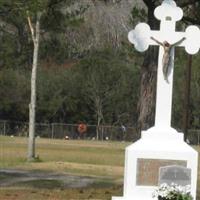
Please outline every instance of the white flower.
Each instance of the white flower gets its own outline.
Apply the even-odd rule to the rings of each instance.
[[[190,185],[186,185],[185,188],[185,193],[187,194],[191,192],[191,186]]]
[[[161,197],[162,198],[172,199],[178,195],[187,195],[189,200],[190,198],[191,200],[191,196],[190,193],[191,189],[190,185],[185,186],[181,186],[174,183],[173,183],[170,185],[163,183],[165,184],[162,184],[153,192],[152,197],[155,198]]]

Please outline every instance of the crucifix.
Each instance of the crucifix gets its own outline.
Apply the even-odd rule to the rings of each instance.
[[[149,45],[155,45],[159,47],[157,78],[156,110],[155,125],[148,130],[142,131],[140,140],[126,147],[125,161],[124,190],[123,197],[113,197],[112,200],[128,200],[132,199],[143,200],[154,200],[152,194],[159,185],[158,179],[159,175],[159,171],[163,167],[169,167],[175,165],[180,167],[185,165],[190,172],[189,182],[191,185],[191,194],[194,200],[196,199],[197,178],[198,170],[198,153],[183,141],[183,134],[178,132],[171,127],[172,92],[173,82],[174,58],[174,53],[175,47],[184,47],[187,53],[194,54],[198,52],[200,47],[200,31],[198,27],[194,26],[190,26],[186,28],[185,32],[180,32],[176,31],[176,22],[180,20],[183,16],[183,12],[181,8],[177,7],[175,1],[171,0],[163,0],[161,5],[154,10],[155,17],[160,20],[160,30],[151,30],[148,24],[144,23],[141,23],[136,26],[134,30],[130,31],[128,37],[130,42],[134,44],[135,48],[139,51],[142,52],[148,49]],[[178,179],[178,171],[173,174],[176,177],[173,179]],[[168,180],[162,179],[166,182]]]
[[[164,0],[161,5],[156,8],[154,12],[155,17],[160,21],[160,30],[151,30],[148,24],[144,23],[141,23],[136,26],[134,30],[130,31],[128,35],[129,41],[134,44],[135,48],[139,51],[142,52],[148,49],[149,45],[158,45],[159,47],[158,65],[157,76],[156,106],[155,123],[155,127],[158,129],[163,129],[171,127],[171,121],[172,99],[173,80],[174,62],[174,51],[176,46],[185,47],[186,52],[190,54],[194,54],[198,52],[200,47],[200,31],[198,27],[194,26],[190,26],[183,32],[176,32],[176,21],[182,20],[183,14],[182,9],[176,6],[176,3],[172,0]]]

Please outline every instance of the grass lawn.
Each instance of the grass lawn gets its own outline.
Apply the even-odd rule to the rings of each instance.
[[[115,142],[103,142],[93,141],[71,140],[53,140],[40,138],[36,139],[36,153],[39,157],[39,162],[31,162],[33,163],[26,162],[27,146],[27,138],[13,137],[6,137],[0,136],[0,169],[15,169],[32,171],[47,172],[65,173],[83,176],[95,177],[101,181],[94,186],[80,189],[71,189],[59,187],[59,182],[50,183],[49,188],[42,187],[42,183],[26,184],[3,187],[0,190],[0,199],[5,200],[61,200],[68,199],[66,200],[79,199],[111,199],[111,196],[120,195],[121,197],[122,193],[123,175],[124,165],[125,147],[131,143]],[[200,200],[200,185],[198,188],[198,200]],[[200,153],[200,147],[195,147],[199,151]],[[0,180],[4,178],[0,176]],[[200,174],[198,178],[200,179]]]
[[[43,170],[61,172],[67,172],[74,173],[82,175],[99,176],[103,176],[111,178],[122,178],[123,173],[124,161],[124,153],[125,147],[130,143],[110,142],[84,141],[80,140],[58,140],[44,139],[40,138],[36,140],[36,155],[38,155],[41,162],[30,163],[26,162],[27,150],[27,138],[12,137],[0,137],[0,168],[10,168],[30,170]]]

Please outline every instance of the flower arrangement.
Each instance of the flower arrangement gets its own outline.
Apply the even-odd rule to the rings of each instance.
[[[156,199],[159,200],[191,200],[193,199],[190,193],[191,189],[190,185],[184,186],[180,186],[176,184],[172,183],[171,185],[165,184],[161,184],[154,192],[152,196]]]

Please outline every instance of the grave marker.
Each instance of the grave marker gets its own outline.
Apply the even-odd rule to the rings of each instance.
[[[181,186],[191,185],[191,169],[181,166],[176,165],[172,165],[172,166],[161,167],[159,171],[159,185],[165,183],[169,185],[172,185],[170,184],[174,183]]]
[[[198,52],[200,47],[200,31],[198,27],[194,26],[190,26],[183,32],[178,32],[175,30],[177,21],[181,20],[183,16],[183,10],[177,6],[174,0],[164,0],[161,5],[156,8],[154,12],[155,17],[160,21],[160,30],[151,30],[148,24],[144,23],[138,24],[135,29],[129,32],[128,37],[130,42],[133,43],[136,49],[141,52],[147,50],[150,45],[159,45],[157,80],[156,108],[155,125],[146,131],[142,131],[142,135],[141,139],[126,148],[124,182],[124,192],[123,197],[113,197],[112,200],[153,200],[152,194],[161,182],[168,182],[170,178],[174,180],[170,172],[174,170],[174,167],[166,168],[166,166],[173,165],[181,165],[178,167],[176,166],[177,172],[175,176],[180,176],[180,180],[176,179],[179,184],[185,184],[190,182],[191,186],[191,193],[194,200],[196,199],[198,153],[183,141],[183,133],[178,133],[175,129],[171,127],[172,92],[173,84],[174,56],[174,50],[175,46],[185,47],[186,52],[190,54],[194,54]],[[169,68],[167,75],[167,80],[163,75],[163,64],[163,59],[166,55],[170,57]],[[190,176],[189,174],[189,170],[180,167],[186,167],[190,169]],[[161,170],[159,176],[159,169]]]
[[[159,186],[160,182],[159,180],[160,174],[160,169],[164,169],[162,168],[171,165],[176,165],[184,167],[184,166],[186,167],[187,166],[187,162],[185,161],[172,160],[154,159],[141,159],[141,158],[137,160],[137,172],[136,185],[139,186]]]

